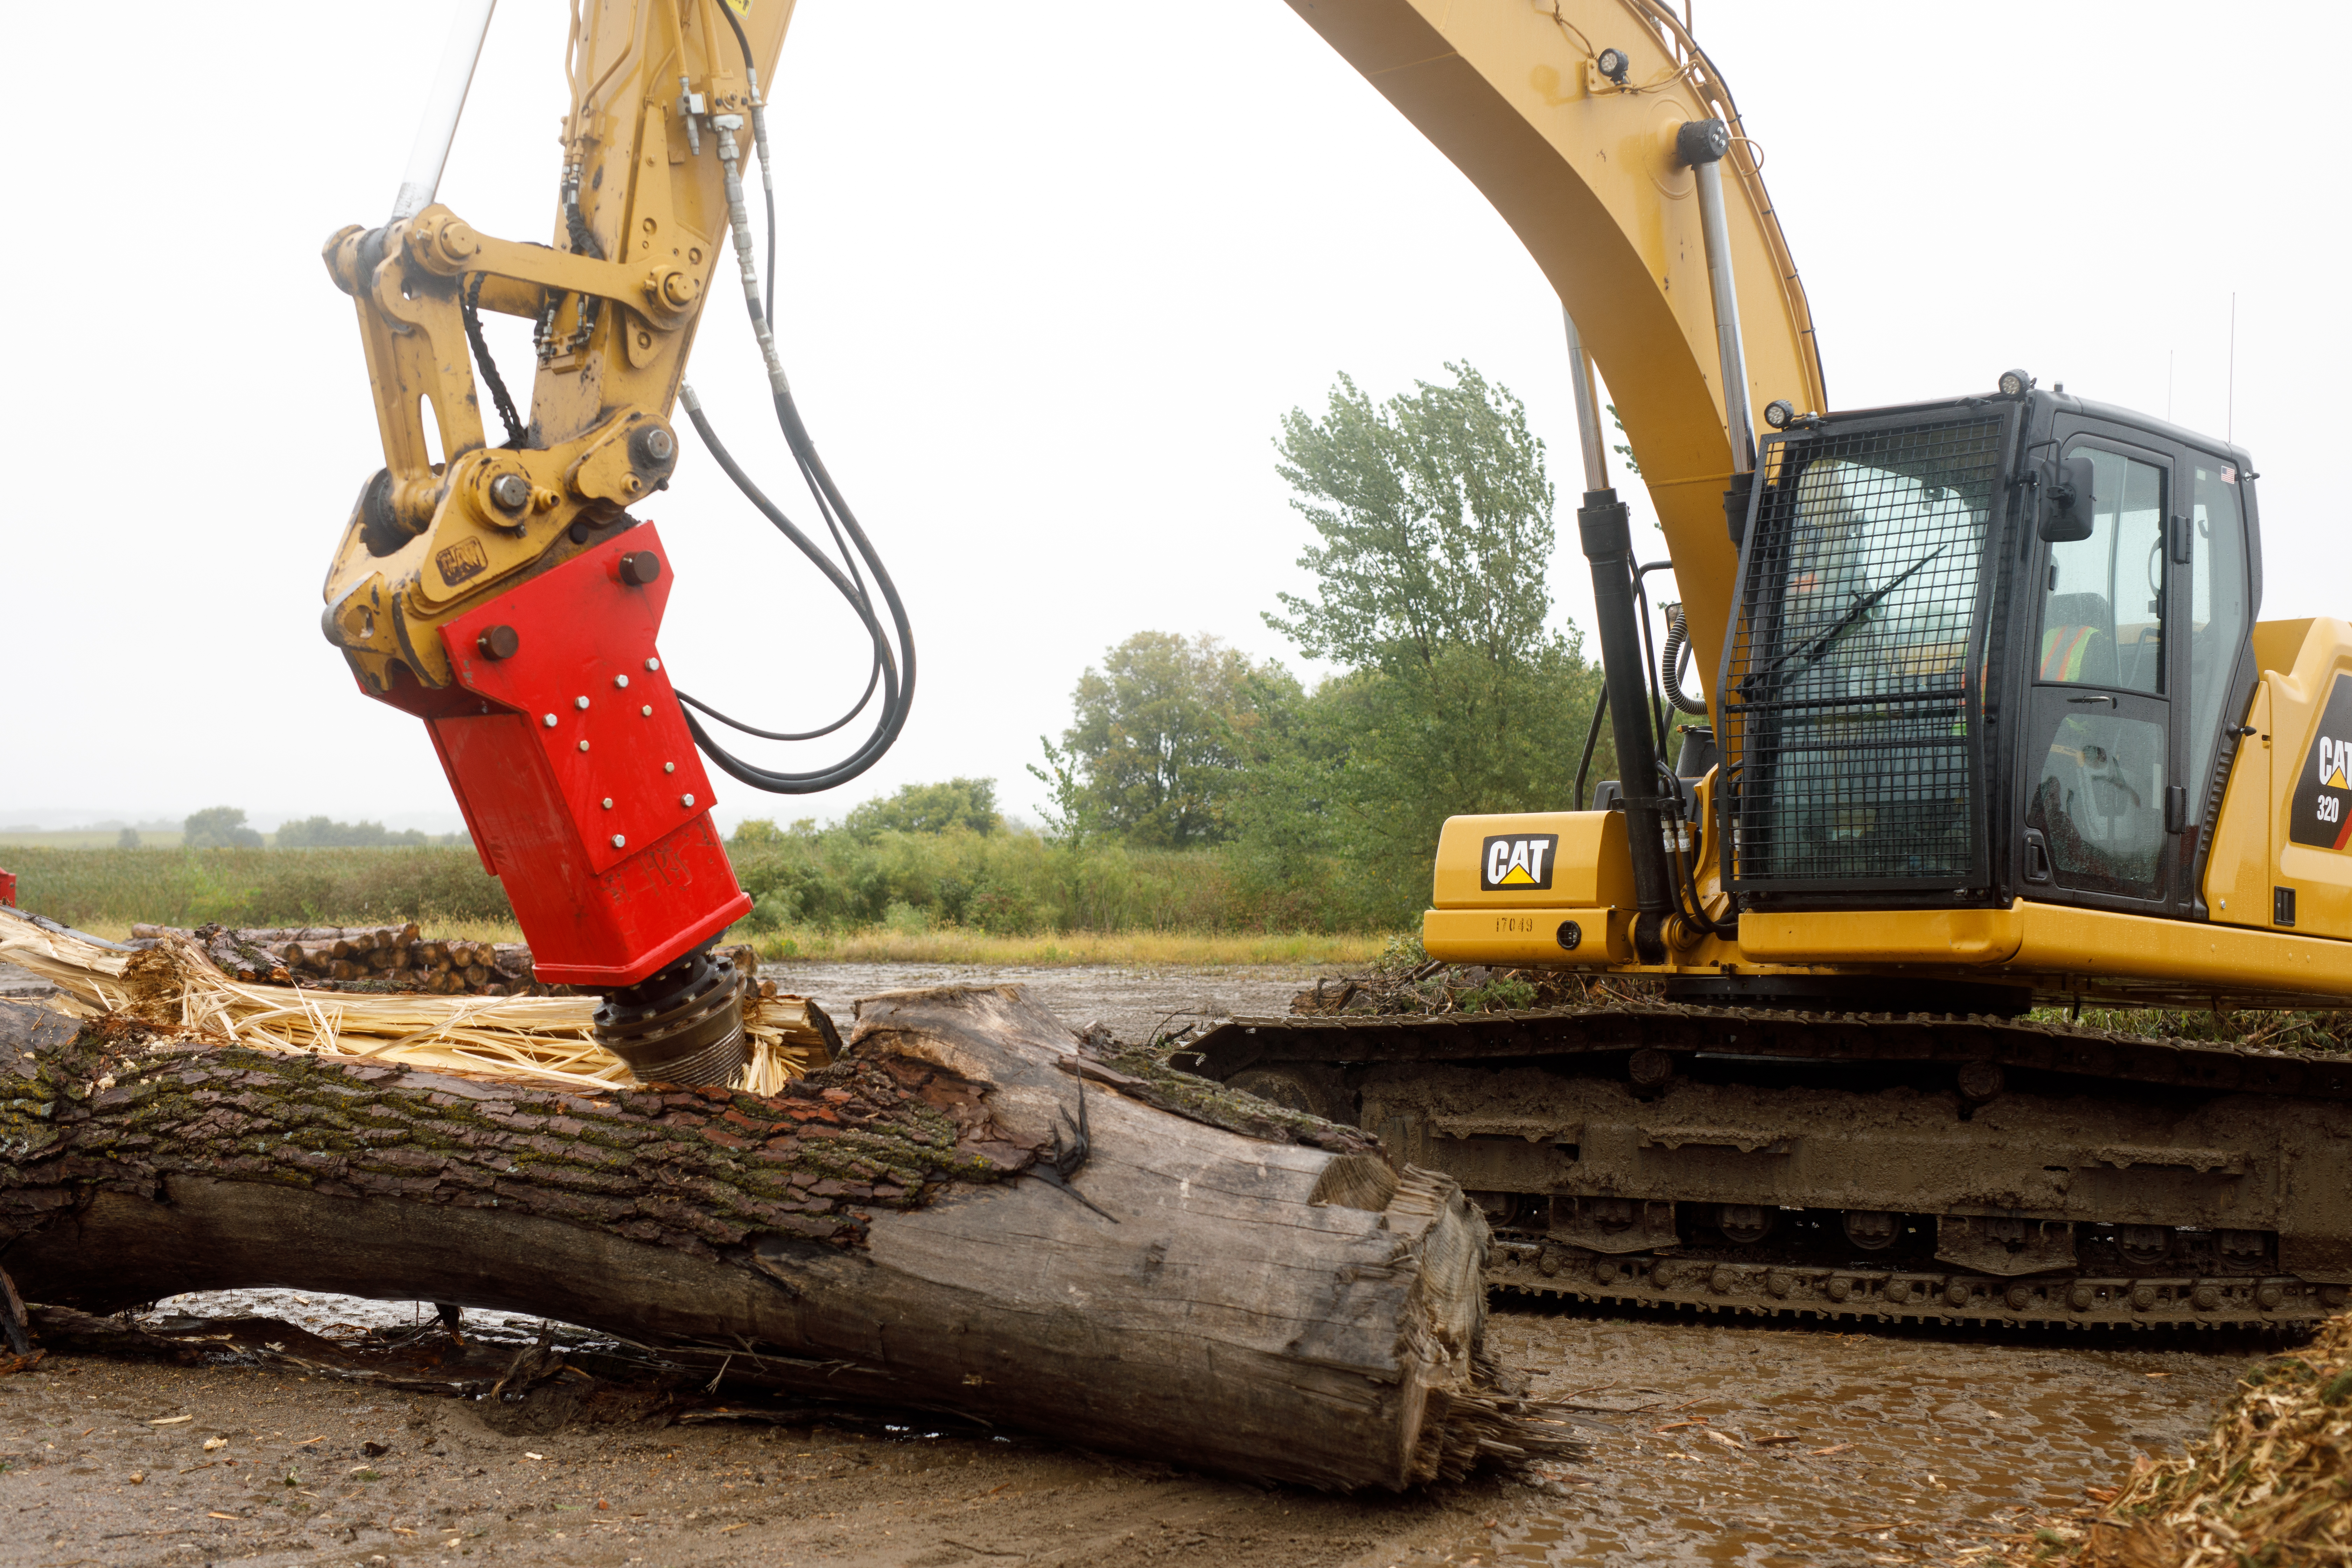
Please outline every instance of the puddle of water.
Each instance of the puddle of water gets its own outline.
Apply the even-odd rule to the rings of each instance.
[[[2205,1431],[2216,1405],[2249,1363],[2273,1348],[2264,1342],[2105,1340],[2085,1336],[1931,1339],[1910,1330],[1860,1332],[1667,1318],[1636,1321],[1541,1309],[1497,1310],[1489,1330],[1504,1356],[1535,1374],[1534,1394],[1595,1409],[1591,1455],[1571,1496],[1497,1534],[1493,1563],[1559,1568],[1685,1563],[1758,1568],[1954,1561],[1969,1545],[2034,1513],[2081,1506],[2084,1484],[2113,1484],[2141,1453],[2168,1453]]]

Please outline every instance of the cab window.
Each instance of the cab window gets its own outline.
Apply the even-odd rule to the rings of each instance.
[[[2208,457],[2194,454],[2190,465],[2189,503],[2192,562],[2188,634],[2189,644],[2189,758],[2193,811],[2202,807],[2196,795],[2210,784],[2222,713],[2238,658],[2251,637],[2252,605],[2237,468]]]
[[[2089,685],[2156,694],[2164,691],[2164,472],[2160,468],[2117,454],[2092,450],[2095,477],[2092,534],[2086,539],[2052,543],[2044,582],[2039,677],[2044,682]]]

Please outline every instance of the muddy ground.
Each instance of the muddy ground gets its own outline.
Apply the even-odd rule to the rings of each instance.
[[[0,1563],[259,1564],[744,1563],[914,1568],[1101,1564],[1362,1568],[1412,1564],[1830,1564],[1956,1563],[1992,1531],[2082,1502],[2082,1490],[2199,1433],[2257,1344],[1932,1337],[1658,1318],[1640,1322],[1509,1300],[1498,1304],[1492,1330],[1507,1355],[1538,1373],[1538,1391],[1586,1409],[1591,1452],[1538,1488],[1492,1479],[1410,1498],[1338,1498],[1240,1484],[1020,1439],[902,1425],[719,1420],[679,1426],[585,1426],[543,1435],[493,1431],[476,1405],[232,1363],[191,1367],[67,1355],[0,1383]],[[327,1326],[367,1314],[354,1302],[274,1292],[241,1301]]]
[[[1255,1487],[965,1428],[940,1433],[915,1419],[588,1425],[546,1434],[494,1431],[478,1405],[222,1360],[197,1367],[55,1354],[32,1372],[0,1379],[0,1566],[245,1563],[394,1568],[483,1563],[870,1565],[874,1568],[1019,1568],[1087,1564],[1368,1568],[1528,1564],[1845,1564],[1973,1562],[1975,1543],[2126,1473],[2136,1453],[2167,1451],[2202,1431],[2219,1400],[2266,1342],[2249,1339],[1928,1334],[1592,1312],[1503,1297],[1490,1330],[1500,1351],[1590,1422],[1590,1456],[1522,1485],[1494,1478],[1409,1498],[1339,1498]],[[1136,1038],[1169,1016],[1280,1012],[1311,971],[1139,972],[778,963],[765,972],[851,1017],[850,998],[895,986],[1023,978],[1075,1024],[1098,1019]],[[416,1306],[252,1290],[163,1304],[201,1313],[266,1311],[314,1332],[416,1320]]]

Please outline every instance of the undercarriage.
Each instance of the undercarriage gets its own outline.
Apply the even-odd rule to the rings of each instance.
[[[1496,1236],[1490,1284],[1597,1302],[1832,1319],[2147,1328],[2291,1327],[2326,1316],[2352,1298],[2352,1142],[2345,1127],[2352,1064],[2335,1058],[2165,1041],[1982,1016],[1845,1013],[1638,1005],[1507,1013],[1234,1020],[1192,1047],[1198,1068],[1269,1099],[1375,1131],[1397,1160],[1450,1173],[1484,1205]]]

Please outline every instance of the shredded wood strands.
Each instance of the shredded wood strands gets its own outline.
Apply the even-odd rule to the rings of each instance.
[[[168,934],[141,952],[120,951],[0,912],[0,959],[27,968],[62,989],[51,1005],[78,1018],[127,1011],[151,1025],[266,1049],[337,1057],[364,1057],[430,1068],[530,1079],[590,1090],[632,1084],[629,1069],[593,1037],[597,998],[331,993],[232,980],[188,938]],[[778,996],[748,1003],[746,1027],[753,1061],[732,1088],[772,1098],[790,1080],[830,1060],[813,1006],[804,998]]]
[[[2030,1535],[2006,1538],[2006,1563],[2068,1563],[2095,1568],[2289,1568],[2352,1561],[2352,1317],[2332,1318],[2309,1344],[2256,1364],[2207,1436],[2178,1457],[2158,1461],[2144,1456],[2120,1492],[2085,1489],[2106,1506],[2066,1521],[2045,1521]]]

